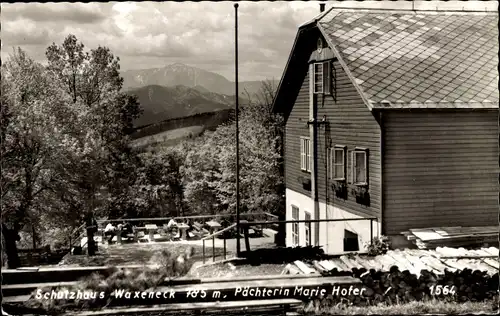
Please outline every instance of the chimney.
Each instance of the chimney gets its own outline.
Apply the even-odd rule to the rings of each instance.
[[[325,3],[320,3],[320,13],[324,12],[325,8]]]

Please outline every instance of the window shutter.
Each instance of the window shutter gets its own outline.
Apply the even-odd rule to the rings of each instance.
[[[331,61],[328,61],[323,63],[323,74],[324,72],[323,78],[324,94],[331,94],[331,82],[332,84],[331,75]]]
[[[347,181],[347,169],[348,161],[347,163],[348,159],[346,146],[345,148],[344,146],[343,153],[343,160],[344,176]]]
[[[368,185],[369,181],[369,160],[368,162],[369,156],[369,152],[367,148],[365,151],[365,181]]]
[[[307,142],[309,146],[308,147],[308,154],[307,156],[309,165],[308,166],[308,171],[311,171],[312,173],[312,158],[311,160],[312,154],[312,143],[309,139]]]
[[[306,160],[306,156],[304,142],[305,144],[305,139],[301,138],[300,140],[300,144],[301,160],[301,169],[304,170],[306,169],[306,164],[305,166]]]
[[[354,177],[353,169],[354,167],[354,152],[352,151],[348,151],[348,157],[350,157],[346,160],[348,160],[347,172],[348,170],[347,181],[349,183],[353,183],[354,181],[353,177]]]
[[[331,73],[330,87],[331,95],[332,95],[335,102],[336,102],[337,95],[336,94],[337,89],[336,86],[336,69],[334,64],[332,60],[330,63],[331,64],[330,75]]]

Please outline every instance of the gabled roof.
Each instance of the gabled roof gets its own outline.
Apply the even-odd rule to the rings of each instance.
[[[316,25],[324,36],[369,108],[498,108],[499,97],[498,86],[498,13],[475,12],[415,11],[331,9],[316,19]]]

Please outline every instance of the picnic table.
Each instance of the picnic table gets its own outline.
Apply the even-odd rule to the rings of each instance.
[[[178,228],[180,232],[180,238],[183,239],[187,239],[187,228],[188,230],[190,226],[184,223],[180,223],[179,225],[178,223]]]
[[[154,241],[154,235],[157,230],[158,230],[158,226],[155,224],[146,224],[145,227],[149,234],[149,239],[150,241]]]
[[[217,230],[221,228],[221,224],[217,222],[212,220],[213,221],[210,221],[206,222],[206,225],[209,226],[210,230],[211,235],[212,234],[217,231]]]

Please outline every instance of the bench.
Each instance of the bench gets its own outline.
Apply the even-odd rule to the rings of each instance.
[[[154,241],[154,235],[157,230],[158,230],[158,226],[155,224],[146,224],[145,227],[148,232],[150,241]]]
[[[198,222],[194,222],[193,225],[193,226],[202,237],[210,234],[210,233],[207,229],[203,227],[204,225]]]
[[[203,225],[202,224],[198,222],[194,222],[193,225],[198,231],[201,231],[203,229]]]

